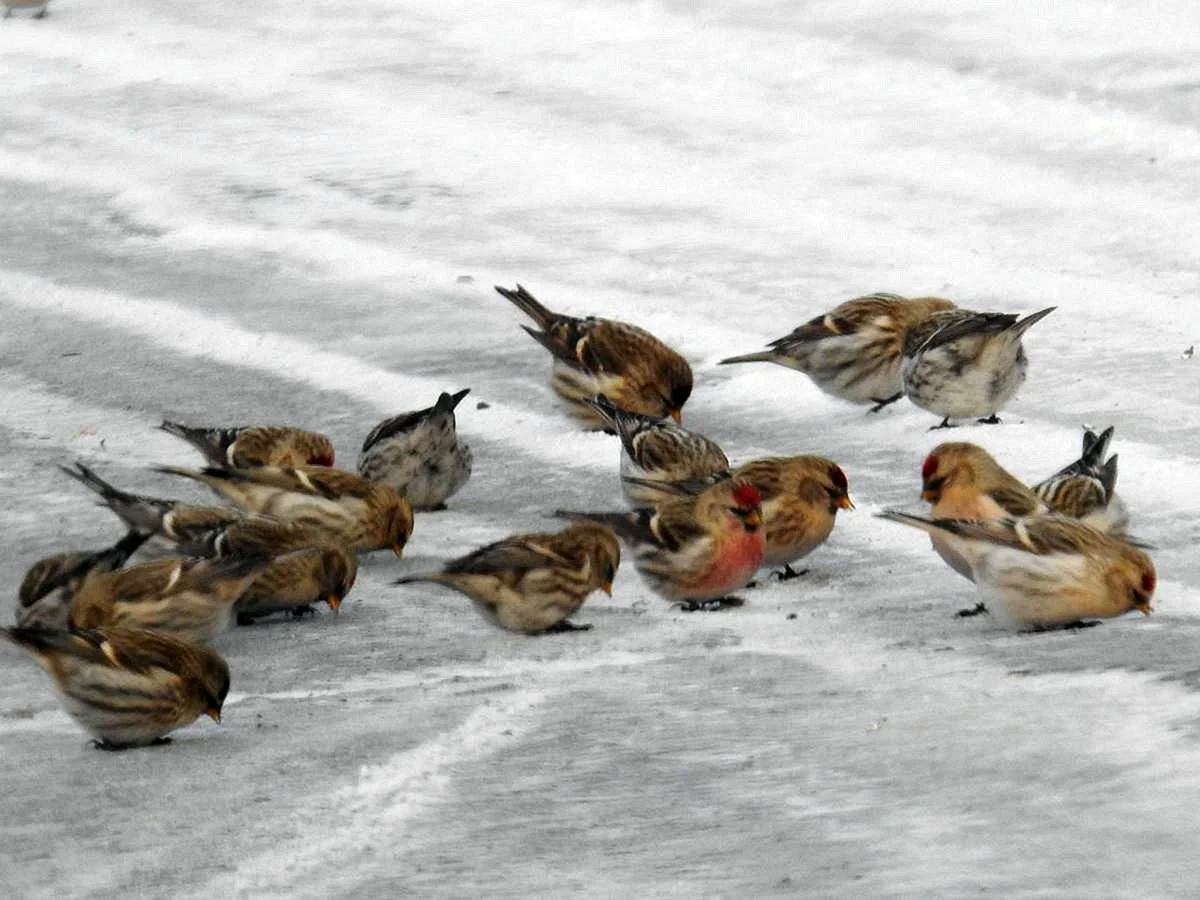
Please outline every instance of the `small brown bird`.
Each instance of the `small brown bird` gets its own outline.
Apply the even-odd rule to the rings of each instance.
[[[1004,469],[987,451],[975,444],[966,442],[945,442],[934,448],[922,464],[922,499],[932,504],[930,515],[935,519],[956,519],[988,521],[1047,513],[1049,509],[1034,492]],[[930,532],[933,547],[946,563],[964,577],[973,580],[968,557],[963,551],[958,540],[952,533],[943,530]]]
[[[154,630],[193,643],[207,642],[229,628],[234,605],[242,594],[267,567],[269,560],[263,558],[236,557],[222,560],[164,559],[143,563],[115,572],[92,572],[83,581],[71,602],[69,616],[71,626],[78,629],[113,627]]]
[[[331,441],[323,434],[286,426],[204,427],[194,427],[166,420],[159,427],[164,431],[184,440],[201,452],[209,464],[220,467],[239,468],[251,468],[259,466],[296,466],[305,465],[334,466],[335,453]]]
[[[357,560],[354,554],[337,545],[327,544],[287,552],[272,558],[268,566],[239,597],[235,606],[238,625],[248,624],[255,619],[277,612],[290,611],[297,615],[310,611],[314,603],[325,602],[335,613],[354,584],[357,572]]]
[[[172,467],[158,467],[159,471],[200,481],[244,510],[326,529],[352,552],[390,548],[400,557],[413,528],[412,508],[402,496],[389,486],[370,482],[353,473],[329,467],[305,466],[288,468],[264,466],[250,469],[232,469],[210,468],[195,470]]]
[[[217,652],[156,632],[117,628],[56,631],[27,628],[0,629],[0,635],[31,653],[51,677],[66,712],[96,739],[96,746],[110,750],[170,742],[164,736],[206,714],[218,723],[230,683],[229,667]]]
[[[799,326],[789,334],[769,343],[770,350],[724,359],[719,364],[770,362],[805,373],[825,393],[853,403],[874,405],[871,411],[876,412],[903,396],[901,365],[907,335],[913,327],[934,313],[955,308],[951,301],[932,297],[909,299],[890,293],[875,293],[847,301]]]
[[[569,413],[588,429],[597,430],[606,427],[603,418],[587,403],[598,394],[605,394],[617,407],[659,419],[670,417],[679,423],[682,409],[692,392],[693,378],[690,366],[681,355],[641,328],[619,321],[595,317],[579,318],[551,312],[519,284],[514,290],[496,286],[496,290],[534,320],[540,330],[521,326],[554,357],[552,387],[566,403]]]
[[[555,515],[578,520],[590,520],[608,526],[635,549],[635,567],[650,588],[670,601],[678,602],[684,610],[709,610],[742,603],[728,594],[746,585],[762,563],[766,548],[762,522],[761,498],[756,488],[745,481],[727,480],[714,485],[696,496],[667,502],[654,509],[642,509],[627,513],[582,513],[559,511]]]
[[[887,509],[879,516],[932,533],[941,531],[956,538],[966,554],[987,609],[1006,625],[1042,629],[1074,625],[1088,619],[1116,617],[1134,609],[1148,615],[1157,580],[1154,564],[1143,551],[1122,540],[1104,534],[1078,521],[1053,514],[985,521],[925,518]]]
[[[393,417],[379,424],[365,439],[358,463],[359,473],[369,481],[389,485],[405,497],[415,510],[436,510],[445,508],[445,501],[463,486],[471,474],[473,458],[470,447],[457,436],[455,409],[470,390],[465,389],[454,394],[442,393],[434,406]]]
[[[1110,426],[1098,436],[1090,430],[1084,431],[1081,457],[1033,488],[1034,493],[1054,511],[1082,521],[1108,534],[1121,534],[1128,526],[1128,512],[1123,501],[1115,494],[1118,455],[1104,459],[1115,430]]]
[[[112,546],[92,553],[70,552],[58,554],[41,560],[33,565],[26,574],[19,589],[16,619],[18,626],[61,629],[67,627],[70,603],[79,587],[91,571],[111,572],[121,568],[149,537],[146,533],[132,530]]]
[[[964,309],[955,309],[934,313],[913,327],[907,335],[902,366],[904,392],[915,405],[943,417],[937,428],[951,427],[950,419],[973,417],[986,424],[1000,423],[997,412],[1005,406],[1025,381],[1028,362],[1022,343],[1023,333],[1057,308],[1050,307],[1022,318],[1015,314],[981,313]]]
[[[440,572],[406,575],[393,583],[434,582],[454,589],[470,597],[481,614],[494,624],[508,630],[527,634],[587,630],[591,625],[574,625],[567,620],[597,587],[611,595],[613,581],[620,562],[620,548],[616,536],[607,527],[587,522],[572,525],[559,533],[535,533],[515,535],[483,547],[463,557],[448,562]]]
[[[672,422],[629,412],[617,407],[602,394],[588,402],[620,438],[623,450],[620,465],[623,487],[627,499],[636,506],[651,506],[678,496],[669,487],[660,489],[654,485],[658,482],[679,482],[729,474],[729,461],[722,449],[713,441]]]

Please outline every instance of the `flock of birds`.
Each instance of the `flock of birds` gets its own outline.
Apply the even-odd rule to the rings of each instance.
[[[231,625],[274,614],[300,614],[323,602],[336,611],[355,582],[358,553],[386,548],[401,556],[414,527],[414,511],[438,510],[471,476],[473,454],[456,432],[455,411],[467,390],[380,423],[365,439],[355,473],[334,467],[334,447],[324,435],[290,427],[197,428],[164,421],[162,429],[192,444],[207,460],[204,468],[160,467],[160,471],[200,482],[221,498],[221,504],[199,505],[131,493],[112,485],[82,463],[62,470],[95,493],[129,530],[117,543],[95,552],[65,552],[33,564],[19,589],[16,624],[0,633],[31,653],[51,676],[65,709],[107,750],[150,744],[205,714],[218,721],[231,682],[228,665],[207,643]],[[830,537],[839,511],[853,509],[847,475],[835,461],[816,455],[766,457],[734,467],[716,442],[679,424],[693,386],[692,368],[682,356],[642,328],[616,320],[554,313],[519,286],[496,289],[535,322],[524,329],[553,356],[552,386],[580,426],[614,433],[621,441],[621,477],[631,511],[555,513],[571,523],[558,532],[516,534],[446,563],[439,571],[407,574],[395,584],[434,583],[464,593],[495,626],[527,634],[584,629],[568,620],[596,588],[610,592],[626,544],[642,579],[657,594],[689,611],[741,605],[734,595],[767,565],[782,579],[795,577],[794,565]],[[1149,614],[1157,574],[1143,548],[1124,536],[1129,517],[1115,490],[1118,457],[1108,455],[1112,429],[1085,433],[1081,457],[1032,488],[1011,475],[985,449],[967,442],[942,442],[925,460],[920,473],[928,516],[888,509],[880,517],[929,532],[938,555],[977,586],[983,602],[961,614],[988,612],[1010,626],[1037,629],[1071,626],[1136,610]],[[948,300],[875,294],[842,303],[757,352],[721,363],[769,362],[801,371],[828,394],[877,410],[904,397],[942,418],[936,430],[964,417],[992,423],[1026,378],[1023,334],[1053,308],[1026,316],[965,310]]]

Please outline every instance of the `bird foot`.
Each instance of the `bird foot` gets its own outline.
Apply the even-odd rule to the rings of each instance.
[[[955,428],[956,426],[952,425],[949,417],[945,417],[940,424],[933,426],[928,429],[930,431]]]
[[[565,620],[563,620],[543,630],[543,634],[578,632],[587,631],[592,629],[592,624],[575,624]]]
[[[873,413],[877,413],[886,407],[898,401],[904,396],[903,392],[899,392],[885,399],[871,398],[875,405],[868,410],[868,414]]]
[[[160,746],[172,744],[172,738],[163,736],[144,744],[119,744],[97,739],[91,740],[91,746],[96,749],[108,752],[116,752],[140,746]]]
[[[989,614],[989,611],[984,603],[978,602],[974,608],[970,609],[964,609],[960,610],[956,613],[956,617],[965,618]]]
[[[740,607],[745,604],[745,600],[737,597],[724,597],[711,600],[691,600],[681,601],[677,604],[682,612],[712,612],[732,608]]]
[[[249,626],[255,624],[255,617],[243,612],[239,612],[236,616],[236,626]]]
[[[315,609],[310,605],[292,607],[289,611],[289,615],[294,618],[301,619],[306,615],[315,615],[316,613]]]
[[[1034,625],[1025,630],[1021,633],[1032,634],[1059,631],[1076,631],[1097,626],[1103,623],[1096,621],[1081,621],[1083,620],[1057,625]]]
[[[776,578],[781,582],[788,581],[802,576],[807,574],[811,571],[806,568],[799,571],[794,570],[789,563],[784,565],[783,569],[770,572],[771,576]]]
[[[995,413],[985,418],[980,418],[975,421],[980,424],[1001,424],[1002,420]]]

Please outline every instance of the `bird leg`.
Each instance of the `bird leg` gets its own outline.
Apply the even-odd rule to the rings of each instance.
[[[709,600],[690,600],[680,601],[678,605],[682,612],[694,612],[698,611],[707,612],[719,611],[724,609],[740,607],[745,604],[745,600],[737,597],[725,597]]]
[[[979,424],[1001,424],[1002,421],[995,412],[988,417],[984,418],[980,418],[976,420]]]
[[[784,565],[783,569],[771,572],[771,575],[776,578],[781,582],[788,581],[802,576],[808,574],[810,570],[806,568],[799,571],[794,570],[789,563]]]
[[[978,602],[974,608],[970,609],[961,609],[956,613],[956,617],[961,617],[963,618],[972,617],[984,614],[989,614],[989,611],[983,602]]]
[[[935,430],[948,429],[956,427],[950,423],[950,417],[945,417],[941,423],[935,426],[930,427],[928,430],[932,431]]]
[[[249,626],[254,624],[257,618],[245,612],[238,612],[236,616],[236,626]]]
[[[102,750],[108,752],[116,752],[140,746],[160,746],[172,744],[172,738],[163,736],[155,739],[145,744],[120,744],[97,739],[91,741],[91,746],[96,749]]]
[[[1103,623],[1096,621],[1084,621],[1080,620],[1059,625],[1035,625],[1021,631],[1021,633],[1028,634],[1033,634],[1060,631],[1077,631],[1087,628],[1098,626]]]
[[[885,399],[871,398],[875,404],[872,408],[868,410],[868,413],[877,413],[884,408],[898,401],[904,396],[904,392],[899,392]]]
[[[312,605],[294,606],[288,611],[292,618],[302,619],[306,615],[315,615],[315,610]]]
[[[591,630],[593,626],[590,624],[576,624],[564,619],[544,629],[542,633],[546,634],[557,633],[579,632]]]

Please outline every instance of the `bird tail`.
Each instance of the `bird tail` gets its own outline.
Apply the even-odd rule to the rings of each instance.
[[[470,387],[452,394],[445,392],[441,393],[434,407],[434,413],[449,413],[454,411],[466,395],[470,393]]]
[[[1118,474],[1118,455],[1116,454],[1106,460],[1097,472],[1097,476],[1104,488],[1107,496],[1111,497],[1114,492]]]
[[[1031,327],[1054,311],[1058,307],[1049,307],[1029,315],[1015,322],[1012,328],[1013,333],[1018,336],[1022,335]]]
[[[182,439],[201,452],[209,462],[220,464],[226,463],[225,455],[230,445],[238,439],[240,428],[214,428],[192,427],[164,419],[159,429]]]
[[[30,652],[41,661],[46,653],[67,648],[71,642],[70,632],[62,629],[52,629],[33,626],[0,627],[0,636]]]
[[[952,520],[935,520],[922,516],[908,513],[895,509],[888,508],[876,513],[876,517],[906,525],[931,533],[935,533],[945,530],[943,523]]]
[[[543,305],[521,285],[517,283],[516,290],[495,286],[495,290],[515,305],[536,322],[541,329],[546,330],[559,316]]]
[[[718,362],[719,365],[753,362],[772,362],[775,358],[775,351],[767,350],[723,359]]]
[[[173,502],[134,494],[120,490],[104,480],[81,462],[76,462],[74,469],[63,466],[59,467],[61,471],[78,481],[99,495],[103,504],[107,506],[132,529],[150,534],[160,531],[164,514],[171,508]],[[133,539],[128,535],[127,540]]]
[[[552,514],[556,517],[578,522],[591,522],[603,525],[611,529],[618,537],[634,541],[645,540],[649,527],[649,519],[654,514],[652,508],[630,512],[581,512],[565,510],[557,510]]]
[[[397,585],[413,583],[447,583],[446,573],[440,572],[427,572],[425,573],[411,573],[394,580],[392,584]]]

